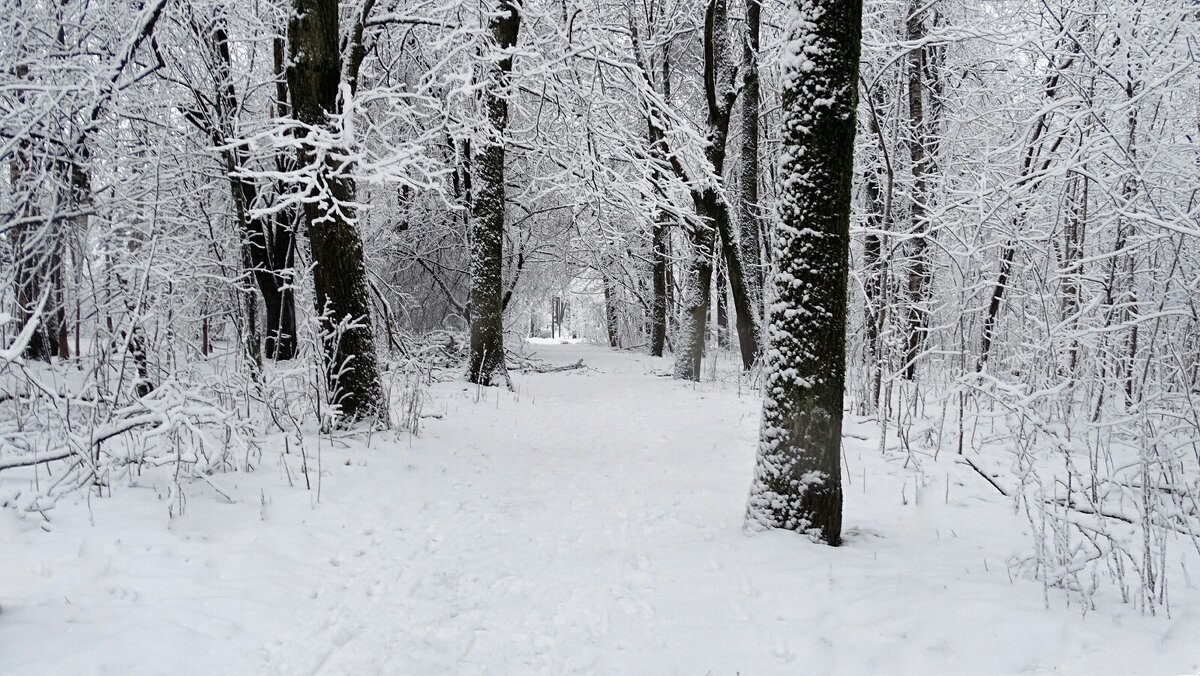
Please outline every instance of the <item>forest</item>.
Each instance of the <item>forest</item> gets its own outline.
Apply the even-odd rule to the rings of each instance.
[[[0,673],[1185,673],[1200,670],[1200,7],[1181,0],[0,0],[0,627]]]

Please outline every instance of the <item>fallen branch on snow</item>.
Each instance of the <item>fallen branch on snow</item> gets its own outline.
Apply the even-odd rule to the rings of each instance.
[[[580,359],[573,364],[561,366],[546,366],[531,364],[513,370],[524,372],[547,373],[553,373],[585,368],[584,359]]]

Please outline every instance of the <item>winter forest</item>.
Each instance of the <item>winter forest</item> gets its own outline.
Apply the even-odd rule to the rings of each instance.
[[[1192,673],[1200,671],[1200,10],[1193,0],[0,0],[0,674],[823,674]]]

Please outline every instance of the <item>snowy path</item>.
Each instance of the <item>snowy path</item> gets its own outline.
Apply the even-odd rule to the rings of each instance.
[[[92,505],[97,526],[60,527],[48,534],[0,513],[0,673],[560,674],[1088,673],[1179,673],[1200,670],[1200,615],[1195,607],[1176,607],[1173,620],[1144,618],[1114,600],[1084,617],[1052,590],[1047,611],[1040,585],[1011,575],[1005,561],[1027,547],[1023,522],[989,486],[950,461],[929,462],[921,491],[911,470],[879,456],[876,442],[847,438],[847,547],[817,547],[790,533],[744,536],[740,522],[753,459],[759,402],[732,384],[687,386],[650,373],[668,363],[587,346],[538,346],[539,355],[564,364],[584,357],[589,370],[518,376],[516,394],[446,383],[435,387],[423,435],[417,439],[378,437],[364,447],[324,449],[321,504],[312,509],[313,493],[287,486],[281,470],[217,478],[239,503],[225,506],[197,487],[186,514],[164,527],[164,505],[130,491]],[[69,518],[87,519],[82,505]]]

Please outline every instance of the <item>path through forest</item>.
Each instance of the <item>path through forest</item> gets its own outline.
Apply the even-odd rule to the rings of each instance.
[[[1142,617],[1110,595],[1083,619],[1060,590],[1043,591],[1011,557],[1028,550],[1027,522],[985,482],[948,456],[924,459],[921,474],[898,453],[880,456],[875,426],[854,422],[847,426],[846,546],[819,547],[788,531],[747,536],[740,530],[758,423],[758,399],[733,377],[694,385],[672,381],[666,361],[586,345],[529,345],[551,363],[586,362],[587,369],[515,376],[516,392],[447,383],[434,385],[420,438],[377,434],[366,448],[356,440],[321,449],[320,503],[299,477],[299,458],[266,451],[259,472],[212,477],[234,504],[201,485],[192,486],[184,516],[167,519],[161,487],[127,488],[104,500],[81,504],[61,508],[50,531],[0,512],[0,673],[205,673],[354,674],[599,673],[603,674],[1076,673],[1193,672],[1200,668],[1200,612],[1177,602],[1172,619]]]

